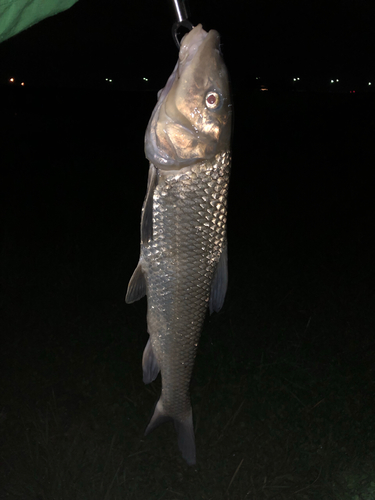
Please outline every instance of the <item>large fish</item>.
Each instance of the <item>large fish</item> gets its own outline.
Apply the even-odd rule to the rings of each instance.
[[[232,108],[227,71],[220,52],[218,33],[213,30],[206,32],[199,24],[182,39],[178,62],[164,89],[158,93],[158,101],[148,125],[145,137],[145,153],[150,163],[147,193],[142,210],[140,260],[128,286],[126,302],[131,303],[147,295],[147,320],[149,339],[143,354],[143,379],[146,384],[152,382],[161,370],[162,391],[147,429],[146,435],[164,421],[173,420],[178,436],[178,443],[183,457],[189,465],[195,464],[196,454],[189,386],[200,335],[208,304],[211,312],[221,310],[228,282],[226,229],[227,211],[227,195],[231,160],[230,143]]]

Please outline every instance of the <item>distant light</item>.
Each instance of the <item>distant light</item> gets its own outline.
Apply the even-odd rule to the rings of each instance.
[[[368,85],[371,86],[373,84],[370,82],[368,82]]]
[[[334,83],[334,80],[331,79],[331,83]]]
[[[24,86],[26,84],[23,82],[21,82],[21,86]]]
[[[301,78],[297,78],[298,82],[300,79]]]
[[[339,79],[336,79],[336,82],[339,82]]]
[[[15,83],[13,82],[15,81],[13,77],[9,79],[10,84],[11,83]]]
[[[256,80],[260,79],[260,77],[256,77]]]
[[[143,77],[143,80],[147,82],[148,80],[148,78]]]
[[[293,77],[293,81],[296,81],[298,79],[294,78]]]
[[[106,78],[107,79],[104,79],[110,83],[112,83],[112,79]]]
[[[350,93],[355,93],[355,90],[350,90]]]

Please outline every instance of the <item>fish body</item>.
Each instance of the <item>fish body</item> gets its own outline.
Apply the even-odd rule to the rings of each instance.
[[[188,464],[195,464],[196,458],[192,411],[189,392],[189,386],[199,339],[208,304],[211,312],[220,310],[224,300],[228,281],[226,232],[227,200],[231,159],[230,146],[231,120],[232,111],[227,71],[219,51],[219,34],[213,30],[207,33],[199,25],[183,38],[177,64],[165,87],[161,92],[147,129],[145,139],[145,150],[150,166],[147,192],[142,211],[141,228],[141,251],[139,263],[129,283],[125,302],[131,303],[147,294],[147,321],[149,337],[143,356],[143,379],[146,384],[152,382],[161,371],[162,391],[153,416],[146,430],[146,434],[166,420],[173,420],[177,431],[179,448]]]

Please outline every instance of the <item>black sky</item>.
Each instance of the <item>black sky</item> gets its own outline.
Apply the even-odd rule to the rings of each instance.
[[[212,0],[189,0],[190,18],[193,24],[202,23],[205,29],[217,29],[222,36],[222,50],[235,84],[246,84],[247,72],[287,77],[295,75],[372,78],[375,52],[375,35],[373,27],[375,16],[375,3],[350,0],[285,0],[268,0],[255,2]],[[145,75],[164,82],[175,63],[176,51],[170,32],[174,17],[171,0],[146,0],[127,2],[116,0],[80,0],[72,8],[39,24],[0,44],[0,76],[3,81],[12,71],[37,79],[45,73],[52,79],[71,82],[75,74],[78,82],[107,74],[113,78],[130,79]]]

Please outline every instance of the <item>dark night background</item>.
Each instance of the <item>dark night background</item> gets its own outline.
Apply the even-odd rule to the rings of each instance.
[[[147,340],[145,300],[128,306],[123,302],[127,284],[138,260],[140,212],[146,188],[148,164],[143,151],[144,132],[156,100],[156,92],[163,87],[176,62],[177,50],[170,34],[174,13],[168,0],[133,2],[81,0],[71,8],[0,44],[0,367],[0,499],[174,499],[371,500],[375,499],[374,338],[375,316],[374,216],[375,106],[374,99],[375,3],[356,1],[271,1],[257,2],[189,1],[191,22],[221,33],[222,51],[231,76],[235,113],[232,174],[229,201],[229,288],[222,312],[206,319],[191,385],[197,447],[197,466],[189,469],[179,456],[173,428],[167,424],[143,439],[143,433],[160,390],[160,378],[148,387],[142,384],[141,357]]]
[[[210,0],[202,2],[196,0],[189,2],[192,24],[202,23],[205,29],[217,29],[222,36],[222,49],[232,76],[234,88],[249,87],[248,73],[287,82],[295,76],[306,78],[304,83],[340,78],[343,84],[353,80],[359,85],[374,75],[373,62],[375,39],[373,24],[375,8],[373,2],[337,1],[299,1],[227,2]],[[70,9],[46,20],[1,44],[0,48],[1,68],[0,73],[2,80],[15,75],[31,84],[47,83],[62,86],[97,87],[107,77],[112,78],[115,85],[136,86],[144,76],[149,77],[151,87],[164,86],[166,75],[173,67],[176,54],[174,45],[170,43],[170,31],[174,18],[172,2],[164,1],[121,2],[115,1],[81,0]]]

